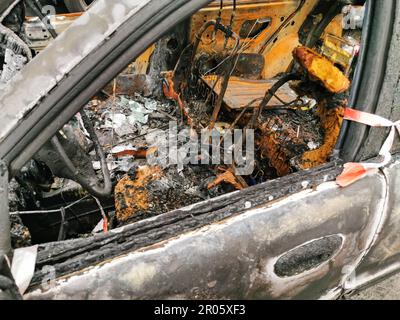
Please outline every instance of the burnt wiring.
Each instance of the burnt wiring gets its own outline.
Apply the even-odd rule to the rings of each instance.
[[[259,52],[259,53],[263,54],[268,46],[274,41],[275,41],[280,33],[293,19],[297,14],[299,12],[300,12],[306,1],[307,0],[301,0],[298,6],[293,13],[288,16],[278,28],[266,41],[261,48]]]
[[[231,75],[232,75],[236,67],[239,60],[240,56],[251,44],[255,39],[258,36],[253,36],[247,43],[243,44],[241,48],[239,50],[237,54],[236,60],[231,70],[230,71]],[[248,34],[248,37],[254,29],[259,20],[260,19],[257,19],[250,30]]]
[[[214,38],[217,31],[220,30],[226,34],[224,48],[226,50],[227,42],[235,33],[231,30],[233,30],[233,24],[235,20],[237,7],[237,2],[238,1],[234,0],[233,5],[233,10],[231,16],[230,22],[228,26],[225,26],[221,24],[222,19],[223,1],[224,0],[220,0],[220,9],[217,17],[215,21],[216,22],[213,37]],[[240,43],[236,43],[235,46],[229,55],[226,57],[214,67],[207,71],[200,76],[205,76],[210,73],[216,70],[231,58],[236,48]],[[194,61],[194,57],[199,46],[195,44],[194,50],[194,54],[192,58],[192,64]],[[200,30],[196,36],[196,40],[199,34],[203,34],[205,31]],[[251,33],[257,22],[256,21],[249,34]],[[201,42],[201,35],[199,40]],[[240,36],[239,39],[240,41]]]
[[[259,35],[255,35],[248,41],[240,46],[239,50],[237,53],[237,57],[233,70],[231,70],[231,73],[233,73],[234,69],[236,66],[240,57],[240,53],[241,54],[246,50],[249,48],[252,43],[258,36]],[[215,67],[209,70],[204,74],[202,75],[204,76],[219,68],[224,63],[232,57],[232,54],[231,54],[225,58]],[[259,19],[257,19],[254,23],[248,34],[247,39],[252,32],[259,21]]]
[[[239,49],[237,53],[237,57],[235,63],[231,69],[230,72],[231,76],[232,75],[235,69],[241,54],[242,53],[248,48],[257,36],[254,36],[246,43],[242,45]],[[231,54],[224,58],[219,64],[202,75],[200,76],[205,76],[221,67],[223,64],[233,57],[232,52]],[[218,75],[217,77],[206,100],[206,103],[208,103],[215,88],[218,82],[220,81],[221,75]],[[259,20],[257,19],[250,30],[248,35],[250,35]]]
[[[224,5],[223,0],[220,0],[220,6],[217,18],[216,19],[217,24],[221,24],[222,18],[222,13]],[[217,27],[217,25],[216,24],[212,35],[212,42],[216,41],[215,40],[216,34],[218,30]]]
[[[235,67],[235,63],[232,58],[231,58],[228,63],[228,70],[225,74],[221,86],[220,94],[218,96],[217,102],[216,102],[212,116],[210,126],[210,130],[212,130],[213,129],[215,124],[223,102],[223,100],[229,84],[229,80],[232,74]],[[234,36],[236,39],[236,43],[233,51],[232,52],[232,57],[234,57],[238,52],[240,39],[238,35],[234,34]]]
[[[236,34],[230,29],[230,31],[235,38],[236,42],[234,48],[228,57],[227,57],[214,69],[218,69],[223,63],[228,63],[223,79],[220,92],[212,114],[211,120],[209,128],[211,130],[213,129],[217,120],[223,101],[226,92],[229,84],[229,80],[233,73],[239,60],[241,52],[244,52],[255,38],[254,36],[249,42],[240,47],[240,37]],[[258,18],[249,32],[249,36],[250,35],[258,21]],[[213,86],[213,91],[220,78],[219,75]],[[236,0],[234,3],[234,11],[236,11]],[[231,24],[234,19],[234,14],[232,14]],[[196,52],[199,44],[195,45]],[[203,33],[205,31],[199,30]],[[235,60],[232,59],[236,56]],[[196,41],[198,38],[196,36]],[[208,73],[212,71],[208,71]]]
[[[294,80],[299,80],[299,76],[295,74],[290,74],[285,75],[280,79],[268,90],[267,91],[265,96],[258,107],[254,109],[252,117],[248,125],[248,128],[254,128],[256,122],[263,110],[274,96],[279,89],[280,88],[288,82]]]
[[[213,130],[218,118],[226,92],[228,88],[230,78],[234,72],[240,58],[240,54],[249,48],[258,36],[257,34],[250,38],[251,33],[259,21],[258,18],[254,23],[245,41],[241,44],[241,39],[237,36],[234,49],[215,66],[209,69],[200,76],[203,77],[219,69],[223,68],[222,72],[218,72],[217,76],[212,86],[210,94],[207,97],[207,104],[211,95],[215,90],[216,86],[220,81],[220,89],[215,104],[208,129]],[[277,91],[285,84],[289,81],[298,79],[298,76],[293,74],[286,74],[283,78],[277,81],[272,88],[268,90],[263,98],[259,98],[252,101],[244,108],[227,130],[230,132],[249,110],[253,109],[253,114],[246,128],[249,129],[254,128],[256,122],[263,110],[274,96],[282,105],[269,105],[267,110],[298,110],[304,107],[304,103],[298,98],[289,102],[284,101],[277,95]],[[228,40],[236,35],[233,31],[233,26],[236,15],[236,0],[233,5],[233,10],[229,24],[225,26],[221,24],[222,19],[223,1],[221,1],[220,11],[216,20],[206,22],[200,29],[195,38],[192,55],[191,74],[194,74],[196,55],[203,35],[209,27],[214,26],[213,40],[217,31],[222,31],[225,35],[225,41],[223,49],[226,49]],[[266,41],[265,46],[268,46],[279,34],[284,27],[288,25],[304,5],[305,0],[302,0],[299,4],[295,11],[287,18],[270,38]],[[225,135],[221,139],[220,144],[224,141]],[[240,142],[234,148],[241,146]],[[242,140],[246,138],[241,137]]]
[[[66,216],[65,208],[62,207],[61,210],[61,219],[59,232],[57,241],[62,241],[66,239],[66,235],[68,226],[68,222],[65,220]]]
[[[196,34],[195,39],[193,46],[193,50],[191,62],[192,62],[192,66],[194,65],[196,54],[198,50],[202,37],[206,30],[212,26],[216,27],[219,31],[223,32],[225,35],[230,37],[231,38],[235,39],[235,45],[233,51],[238,50],[239,43],[240,39],[240,37],[226,26],[220,24],[215,20],[210,20],[205,23],[200,29],[198,33]]]
[[[214,109],[212,116],[210,126],[211,130],[214,126],[216,121],[222,105],[224,96],[228,86],[230,77],[232,73],[234,68],[233,57],[237,54],[240,48],[240,37],[235,33],[228,27],[221,24],[216,20],[210,20],[204,24],[196,35],[195,40],[193,47],[193,51],[191,60],[192,66],[192,74],[194,71],[195,59],[201,39],[206,30],[212,26],[213,26],[218,30],[224,33],[227,37],[235,39],[235,44],[233,49],[229,57],[226,61],[227,64],[228,62],[227,71],[223,77],[223,81],[221,85],[221,90],[216,103]],[[217,80],[214,85],[218,82],[218,78]]]
[[[245,43],[243,43],[239,49],[238,54],[237,60],[235,64],[235,68],[238,61],[240,54],[242,53],[249,48],[252,43],[258,36],[259,35],[254,35],[250,40]],[[232,57],[232,54],[231,54],[226,57],[216,66],[210,69],[203,74],[201,75],[204,76],[205,76],[216,70]],[[255,27],[259,21],[259,19],[257,19],[254,23],[248,34],[246,38],[248,38],[253,31]]]
[[[232,57],[233,56],[229,55],[226,57],[214,67],[208,70],[200,76],[202,77],[206,76],[214,71],[218,70],[219,66],[220,67]]]
[[[58,209],[46,210],[42,210],[26,211],[22,211],[10,212],[10,215],[27,215],[40,214],[57,213],[61,213],[62,209],[66,210],[71,208],[79,204],[83,201],[89,198],[89,196],[86,196],[64,207]]]
[[[225,75],[223,84],[222,84],[220,93],[218,97],[217,103],[215,107],[211,121],[210,128],[210,130],[212,130],[214,126],[216,121],[227,89],[229,82],[229,80],[233,73],[239,60],[240,56],[241,53],[245,51],[248,46],[250,46],[251,42],[254,41],[255,37],[253,37],[249,42],[240,47],[240,43],[239,43],[237,51],[233,53],[232,51],[231,55],[232,59],[236,54],[237,56],[233,64],[232,64],[228,67],[228,71]],[[258,21],[258,19],[257,19],[249,32],[249,36],[251,33]],[[236,1],[234,4],[234,9],[236,9]],[[214,85],[215,86],[218,80],[218,78]],[[255,101],[250,103],[250,105],[255,102]],[[239,40],[240,42],[240,37]],[[247,109],[246,107],[245,110]]]
[[[218,115],[229,83],[229,79],[232,75],[235,69],[241,54],[243,52],[249,47],[256,37],[255,36],[241,46],[239,42],[236,51],[236,45],[234,51],[232,51],[230,55],[225,58],[215,67],[207,71],[203,76],[204,76],[219,68],[225,63],[226,63],[236,55],[237,56],[234,62],[229,65],[223,79],[223,83],[221,85],[221,90],[216,104],[214,110],[211,120],[210,126],[210,130],[212,130],[217,120]],[[282,106],[274,106],[274,109],[279,109],[291,107],[293,103],[298,100],[287,103],[283,101],[276,95],[276,91],[281,87],[279,86],[275,92],[271,91],[272,95],[266,103],[267,105],[271,98],[275,96],[282,104]],[[253,101],[245,108],[245,112],[243,112],[241,118],[250,106],[261,99],[261,98]],[[215,81],[213,86],[212,91],[214,90],[216,85],[220,80],[220,74]],[[250,35],[252,31],[258,22],[258,18],[254,23],[248,35]],[[236,9],[236,2],[234,5],[234,9]],[[197,46],[194,47],[197,48]]]
[[[236,0],[234,0],[233,3],[233,9],[231,15],[230,21],[228,27],[227,25],[227,29],[231,32],[233,30],[233,26],[236,16]],[[226,35],[224,45],[224,49],[226,49],[228,42],[229,38],[228,35]]]

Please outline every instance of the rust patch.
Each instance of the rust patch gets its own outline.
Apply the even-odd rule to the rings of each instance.
[[[127,220],[140,212],[146,212],[149,208],[150,200],[149,192],[146,186],[151,182],[159,179],[162,177],[163,173],[160,167],[153,167],[145,166],[137,169],[134,175],[127,175],[120,180],[115,188],[115,198],[116,214],[118,221],[122,222]]]
[[[324,132],[324,142],[322,146],[318,149],[306,152],[302,157],[300,165],[301,169],[310,169],[323,164],[327,162],[332,153],[337,141],[343,121],[344,111],[343,107],[332,109],[328,109],[321,106],[318,110],[318,114],[321,120],[321,125]]]
[[[310,49],[306,47],[298,47],[293,51],[293,55],[296,60],[305,70],[309,75],[312,80],[320,82],[326,89],[332,93],[342,93],[346,91],[350,88],[350,80],[329,60],[321,55]]]
[[[258,1],[243,1],[238,1],[235,18],[232,27],[232,31],[242,35],[241,42],[244,44],[243,53],[250,54],[262,54],[266,62],[263,66],[261,74],[261,79],[269,79],[275,77],[281,73],[286,72],[292,60],[291,53],[294,48],[300,44],[298,35],[301,27],[314,7],[318,2],[318,0],[307,0],[299,12],[292,18],[290,23],[284,28],[280,30],[279,34],[274,37],[273,36],[282,25],[281,17],[289,17],[297,8],[299,1],[290,0]],[[204,33],[199,48],[199,52],[209,55],[213,55],[217,52],[222,52],[233,48],[234,42],[229,40],[225,49],[225,38],[222,32],[213,33],[215,29],[211,28]],[[218,19],[220,2],[216,2],[193,15],[189,25],[189,39],[191,42],[195,40],[197,32],[206,21]],[[221,20],[223,25],[229,25],[232,12],[232,1],[229,1],[222,10]],[[265,21],[266,18],[270,20],[267,27],[262,28],[257,31],[260,21]],[[329,32],[341,37],[341,33],[336,33],[337,29],[328,27]],[[247,29],[242,27],[248,25]]]
[[[258,144],[261,153],[261,157],[269,159],[269,163],[271,167],[275,168],[277,172],[278,176],[283,176],[288,175],[291,171],[288,155],[284,152],[283,147],[281,143],[282,138],[282,134],[273,127],[277,125],[280,126],[284,125],[281,119],[276,116],[269,121],[263,123],[260,127],[262,134]],[[286,133],[286,139],[290,139],[295,144],[296,135],[293,131],[289,129]]]
[[[190,118],[188,110],[185,107],[185,105],[182,99],[181,100],[181,95],[177,93],[175,89],[175,85],[173,80],[174,76],[174,72],[170,71],[165,73],[164,72],[164,77],[165,81],[163,85],[163,91],[166,98],[173,100],[177,102],[179,107],[182,111],[184,115],[187,119],[190,126],[192,126],[193,122],[194,121]]]
[[[323,164],[327,162],[332,154],[338,138],[343,121],[344,107],[326,108],[325,101],[320,103],[315,114],[320,120],[317,128],[312,128],[312,125],[308,124],[303,121],[298,125],[299,121],[296,119],[295,123],[291,123],[281,116],[274,116],[270,119],[259,126],[261,133],[257,141],[257,144],[260,150],[262,158],[267,158],[271,167],[275,168],[278,176],[284,176],[290,173],[294,170],[301,170],[310,169]],[[310,150],[309,143],[312,140],[317,147],[313,150]]]

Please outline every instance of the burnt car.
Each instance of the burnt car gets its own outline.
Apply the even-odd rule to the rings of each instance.
[[[291,0],[283,1],[138,0],[114,1],[96,0],[84,14],[50,17],[22,15],[26,4],[17,0],[1,11],[1,41],[0,106],[2,113],[0,132],[1,185],[0,230],[1,275],[0,292],[3,297],[39,299],[338,299],[399,271],[399,200],[395,192],[400,164],[395,129],[399,118],[398,99],[398,1]],[[374,120],[379,128],[367,126]]]

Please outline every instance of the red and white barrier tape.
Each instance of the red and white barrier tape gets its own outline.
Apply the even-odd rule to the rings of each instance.
[[[400,121],[393,122],[380,116],[356,110],[350,108],[346,108],[344,118],[346,120],[353,121],[373,127],[390,127],[392,128],[388,137],[382,147],[379,154],[383,160],[378,163],[348,163],[344,165],[344,171],[336,180],[337,184],[342,187],[346,187],[363,178],[369,173],[385,166],[390,163],[392,158],[391,151],[396,133],[396,129],[400,135]]]

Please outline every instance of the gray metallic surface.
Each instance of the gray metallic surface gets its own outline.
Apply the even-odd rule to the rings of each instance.
[[[257,298],[268,299],[303,298],[307,299],[322,298],[335,298],[340,294],[348,279],[375,241],[375,234],[379,232],[386,202],[386,183],[382,174],[377,173],[345,189],[340,189],[332,182],[322,184],[316,189],[310,189],[273,203],[248,211],[243,214],[161,243],[140,251],[136,251],[67,277],[57,280],[54,286],[49,289],[39,288],[27,294],[26,299],[122,299],[183,298]],[[313,269],[291,277],[281,278],[274,273],[274,265],[280,256],[301,245],[328,235],[337,235],[343,238],[342,246],[332,258]]]

